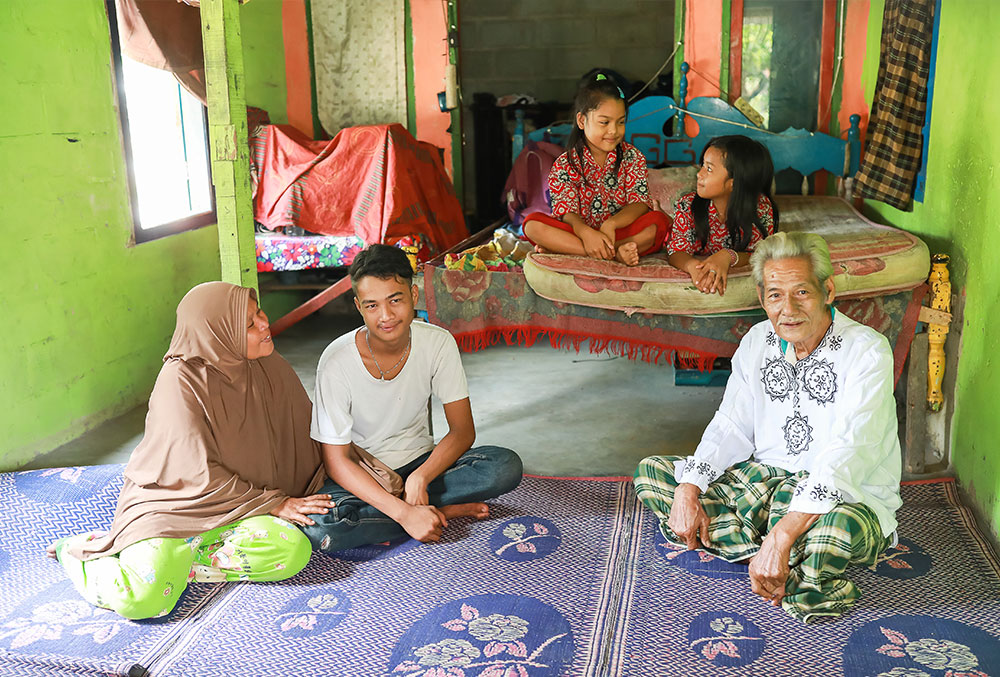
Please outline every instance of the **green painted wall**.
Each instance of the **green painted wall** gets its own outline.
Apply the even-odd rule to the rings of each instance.
[[[996,37],[1000,32],[1000,4],[978,0],[947,0],[942,3],[925,200],[915,204],[913,212],[903,212],[878,202],[866,201],[866,209],[879,221],[899,226],[924,238],[933,252],[945,252],[952,256],[951,275],[954,288],[964,289],[966,299],[952,428],[952,462],[960,481],[988,519],[994,536],[1000,534],[1000,418],[996,414],[1000,393],[1000,333],[995,329],[1000,315],[1000,267],[998,260],[1000,225],[1000,174],[997,170],[1000,146],[1000,92],[993,86],[1000,61],[997,56]],[[880,31],[884,2],[873,0],[871,30]],[[877,38],[866,59],[866,72],[877,73]]]
[[[287,95],[282,27],[282,0],[254,0],[239,7],[244,59],[246,103],[268,111],[271,121],[277,124],[287,124]]]
[[[130,247],[132,229],[125,170],[112,87],[109,33],[103,0],[4,0],[0,5],[4,39],[0,43],[0,167],[5,203],[0,222],[4,252],[0,274],[5,324],[5,348],[0,354],[0,470],[8,470],[58,446],[98,423],[134,407],[147,398],[171,334],[178,300],[194,284],[219,277],[218,232],[210,227]]]

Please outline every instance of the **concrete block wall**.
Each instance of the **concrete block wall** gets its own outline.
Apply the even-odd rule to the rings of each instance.
[[[509,94],[529,94],[541,101],[571,102],[580,76],[595,67],[612,68],[632,80],[647,81],[673,50],[674,0],[619,0],[613,3],[606,0],[461,0],[459,6],[460,78],[464,99],[464,150],[465,206],[467,211],[475,211],[474,146],[470,105],[474,92],[490,92],[498,96]]]

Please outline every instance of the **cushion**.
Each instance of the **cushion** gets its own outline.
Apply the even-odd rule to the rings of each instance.
[[[679,166],[648,170],[648,189],[650,198],[659,204],[661,210],[673,218],[676,202],[679,197],[695,189],[696,177],[699,167],[693,166]]]
[[[706,314],[759,308],[759,302],[749,266],[733,269],[729,274],[726,295],[702,294],[693,284],[687,274],[669,265],[664,251],[641,259],[639,265],[631,267],[615,262],[575,256],[531,253],[525,261],[524,272],[528,283],[538,295],[550,300],[604,308],[667,314]],[[776,197],[780,213],[780,230],[816,232],[827,240],[833,264],[837,297],[841,299],[892,293],[916,287],[926,280],[930,265],[928,247],[918,238],[902,230],[877,224],[865,218],[841,198],[829,196],[790,196]]]

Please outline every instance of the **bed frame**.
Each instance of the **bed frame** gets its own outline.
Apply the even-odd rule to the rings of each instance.
[[[824,133],[791,128],[779,133],[758,128],[741,112],[723,99],[711,97],[696,97],[685,106],[679,106],[671,97],[654,96],[641,99],[629,107],[626,141],[642,152],[651,166],[696,164],[709,139],[726,134],[741,134],[761,142],[769,149],[776,172],[788,168],[796,170],[803,175],[802,194],[808,194],[807,177],[822,169],[841,179],[839,194],[850,200],[852,178],[858,169],[860,156],[860,115],[850,115],[850,126],[844,140]],[[527,135],[530,140],[564,144],[572,128],[572,123],[564,123],[535,130]],[[685,62],[680,66],[681,76],[679,91],[681,102],[687,98],[689,65]],[[667,124],[676,116],[675,134],[666,135]],[[687,135],[694,126],[698,128],[694,136]]]

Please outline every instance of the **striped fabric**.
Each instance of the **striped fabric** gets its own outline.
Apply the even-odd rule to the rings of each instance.
[[[869,143],[855,183],[856,193],[862,197],[879,200],[902,210],[911,210],[914,181],[920,168],[923,145],[922,129],[924,125],[933,28],[934,0],[886,0],[883,19],[879,69],[869,129]]]
[[[838,616],[849,611],[862,592],[842,575],[849,564],[872,565],[888,544],[872,511],[861,503],[843,503],[819,519],[793,546],[789,560],[791,569],[782,606],[790,614],[806,622],[821,616]],[[809,476],[806,472],[792,474],[782,469],[754,462],[742,462],[730,468],[701,495],[701,503],[709,518],[710,553],[731,562],[748,559],[759,550],[763,538],[786,513],[797,484]],[[642,460],[633,478],[638,498],[658,516],[663,536],[676,544],[685,545],[666,526],[677,485],[673,466],[683,457],[653,456]]]

